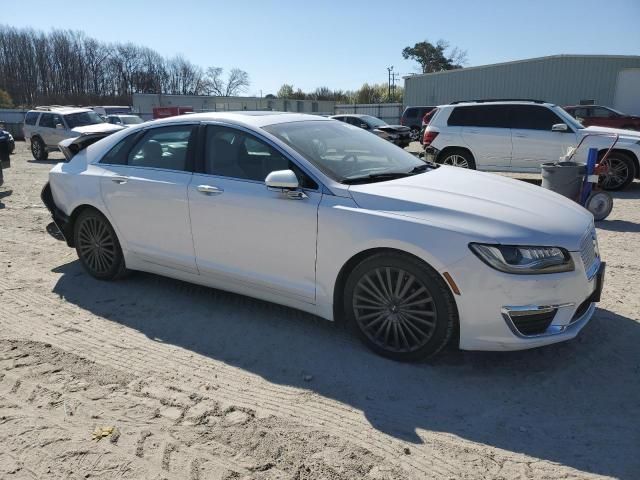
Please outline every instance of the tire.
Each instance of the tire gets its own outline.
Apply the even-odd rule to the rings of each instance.
[[[471,153],[465,150],[461,149],[450,149],[439,155],[438,163],[459,167],[459,168],[476,169],[475,161]]]
[[[411,127],[410,135],[410,139],[413,143],[413,141],[419,141],[420,129],[415,127]]]
[[[633,160],[627,155],[621,152],[612,151],[603,163],[609,167],[609,172],[604,175],[600,175],[599,184],[604,190],[611,191],[621,190],[628,186],[633,180],[635,176],[635,166]]]
[[[451,292],[435,270],[407,256],[396,253],[379,253],[366,259],[356,266],[349,276],[345,285],[344,308],[346,319],[367,346],[380,355],[399,361],[412,361],[421,360],[434,356],[446,346],[451,338],[458,321],[457,310]]]
[[[97,211],[92,209],[88,209],[81,212],[74,224],[74,241],[78,256],[85,270],[93,277],[100,280],[115,280],[124,276],[127,272],[123,255],[117,236],[113,228],[105,217]]]
[[[31,139],[31,151],[33,156],[36,161],[42,161],[47,160],[48,156],[48,152],[44,143],[40,137],[36,137]]]
[[[605,219],[611,213],[613,206],[613,199],[609,193],[602,191],[597,191],[590,194],[585,203],[585,208],[592,213],[595,221],[600,221]]]

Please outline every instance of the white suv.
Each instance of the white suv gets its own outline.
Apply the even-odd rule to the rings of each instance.
[[[123,127],[107,123],[96,113],[92,110],[87,108],[63,107],[39,107],[38,109],[29,111],[25,116],[23,129],[25,140],[30,142],[32,155],[37,160],[46,160],[49,152],[58,150],[58,143],[65,139],[78,137],[87,133],[110,132],[122,129]]]
[[[570,148],[576,147],[584,136],[596,134],[620,134],[615,148],[607,158],[608,172],[602,179],[602,187],[608,190],[618,190],[625,187],[640,175],[640,132],[600,127],[585,127],[572,117],[559,106],[541,101],[486,101],[456,102],[438,107],[424,133],[425,158],[435,162],[467,168],[490,171],[539,172],[542,163],[556,161],[567,154]],[[605,136],[594,136],[584,140],[584,154],[589,147],[597,147],[602,156],[614,140]]]

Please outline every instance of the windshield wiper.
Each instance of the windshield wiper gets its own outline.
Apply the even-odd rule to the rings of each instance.
[[[346,178],[342,180],[342,183],[346,184],[367,183],[373,181],[380,181],[391,180],[404,177],[411,176],[415,173],[411,172],[383,172],[381,173],[374,173],[366,175]]]

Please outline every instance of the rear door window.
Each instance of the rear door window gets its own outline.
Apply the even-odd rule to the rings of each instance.
[[[497,128],[509,128],[509,120],[508,122],[509,108],[507,105],[480,105],[476,106],[467,106],[455,107],[447,122],[449,126],[474,127]]]
[[[547,108],[536,105],[512,105],[510,115],[512,128],[517,129],[542,130],[551,131],[552,125],[560,123],[565,123],[554,112]]]
[[[194,125],[182,125],[149,129],[129,152],[127,162],[128,166],[175,170],[180,171],[190,171],[192,166],[188,165],[189,153],[189,148],[193,145],[196,129]]]
[[[49,113],[43,113],[41,116],[39,124],[40,127],[49,128],[55,128],[54,119],[54,115]]]

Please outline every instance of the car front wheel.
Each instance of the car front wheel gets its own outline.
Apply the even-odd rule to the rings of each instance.
[[[92,276],[101,280],[113,280],[122,276],[127,272],[121,248],[114,229],[102,214],[94,210],[83,210],[77,219],[74,226],[74,238],[77,254],[85,270]]]
[[[410,361],[423,359],[434,355],[444,348],[450,339],[457,321],[457,312],[452,296],[445,283],[433,269],[401,254],[385,253],[370,257],[359,264],[353,271],[347,280],[344,307],[347,318],[356,328],[361,338],[371,349],[384,356],[401,361]]]

